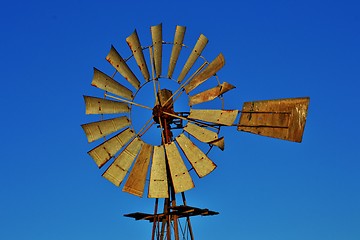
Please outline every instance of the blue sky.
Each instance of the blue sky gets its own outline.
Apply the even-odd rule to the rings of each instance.
[[[187,26],[185,41],[191,47],[202,32],[210,42],[202,54],[211,59],[222,51],[227,65],[218,73],[221,79],[238,87],[226,95],[225,107],[229,109],[241,109],[243,101],[306,96],[311,99],[303,143],[299,144],[238,132],[233,128],[222,130],[226,142],[225,151],[212,150],[211,157],[219,167],[205,179],[195,179],[196,188],[187,192],[187,204],[219,211],[220,215],[213,217],[193,217],[192,222],[196,239],[299,240],[307,239],[354,240],[360,239],[360,158],[358,141],[360,116],[358,109],[360,99],[358,94],[360,74],[360,30],[359,3],[355,1],[186,1],[179,2],[159,1],[38,1],[2,2],[0,12],[1,39],[0,37],[2,122],[0,187],[0,238],[9,240],[22,239],[150,239],[151,225],[145,222],[136,222],[121,215],[135,211],[152,212],[153,199],[138,198],[123,192],[101,177],[101,172],[86,153],[93,145],[88,144],[80,125],[91,120],[84,112],[83,94],[100,96],[101,92],[90,86],[94,66],[106,70],[112,69],[104,59],[112,43],[120,52],[129,53],[124,39],[136,28],[144,45],[150,45],[150,26],[163,23],[164,37],[171,41],[176,24]]]

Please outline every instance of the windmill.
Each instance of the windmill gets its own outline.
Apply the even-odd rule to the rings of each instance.
[[[209,158],[209,152],[215,147],[224,150],[224,138],[220,134],[221,127],[235,127],[240,131],[301,143],[305,124],[309,101],[309,97],[245,102],[241,110],[224,108],[224,94],[235,88],[232,84],[220,81],[217,72],[226,64],[222,53],[209,62],[202,53],[209,40],[201,34],[192,49],[183,43],[186,27],[176,26],[175,35],[172,42],[164,41],[162,35],[162,24],[151,26],[151,43],[147,46],[142,45],[136,30],[126,39],[131,52],[129,58],[123,58],[113,45],[106,58],[116,71],[111,76],[95,68],[91,85],[105,91],[103,97],[84,96],[86,110],[86,114],[99,114],[102,120],[81,125],[89,142],[102,141],[88,152],[99,168],[105,168],[102,176],[117,186],[123,185],[123,191],[141,197],[145,195],[155,199],[154,209],[152,213],[137,212],[124,215],[137,220],[146,220],[152,223],[152,239],[194,239],[190,218],[194,216],[210,216],[219,213],[205,208],[193,207],[187,204],[185,192],[195,187],[193,179],[196,174],[201,179],[216,169],[216,164]],[[155,137],[152,133],[150,138],[159,138],[159,144],[152,144],[143,139],[152,130],[159,131]],[[150,86],[147,90],[151,97],[145,97],[145,103],[138,103],[138,96],[143,94],[145,86]],[[148,115],[131,115],[137,109],[147,111]],[[168,46],[167,71],[163,70],[166,48]],[[187,104],[177,105],[178,100],[185,96]],[[170,81],[176,86],[172,90],[164,86]],[[143,123],[136,127],[133,118],[139,118]],[[139,66],[138,72],[133,72],[131,64]],[[184,64],[180,64],[182,55]],[[159,207],[162,200],[163,208]],[[177,68],[179,74],[174,74]]]

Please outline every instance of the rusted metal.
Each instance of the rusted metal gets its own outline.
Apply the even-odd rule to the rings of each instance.
[[[156,78],[158,78],[161,76],[162,70],[162,25],[161,23],[155,26],[151,26],[151,31],[153,48],[154,52],[154,61]]]
[[[183,192],[188,190],[194,188],[194,184],[188,171],[176,146],[174,142],[169,142],[171,143],[165,144],[165,146],[166,154],[170,172],[171,178],[175,193]]]
[[[193,90],[198,86],[207,80],[214,75],[224,66],[225,62],[224,56],[220,53],[208,66],[191,80],[184,88],[187,94]]]
[[[249,102],[245,102],[242,111],[237,130],[243,131],[265,136],[296,142],[301,142],[302,138],[308,110],[309,98],[305,97],[306,98],[293,98],[273,100],[269,100]]]
[[[92,142],[100,138],[104,137],[125,127],[130,125],[130,121],[126,116],[122,116],[120,117],[114,118],[95,122],[84,124],[81,125],[87,137],[88,141],[88,142]]]
[[[197,139],[202,142],[218,146],[221,150],[224,150],[224,143],[223,138],[218,139],[218,134],[214,132],[203,127],[201,127],[195,124],[188,122],[186,126],[183,129]]]
[[[136,30],[134,30],[134,31],[130,36],[126,38],[126,41],[133,54],[139,68],[143,75],[145,80],[149,82],[150,76],[146,62],[144,56],[140,41]]]
[[[95,68],[94,67],[94,72],[93,79],[91,85],[92,85],[105,91],[110,92],[114,94],[130,100],[133,99],[133,93],[127,88],[113,79],[109,76],[99,70]]]
[[[201,34],[198,39],[195,45],[186,62],[177,80],[180,84],[181,83],[192,67],[198,58],[201,54],[208,42],[208,39],[202,34]]]
[[[206,90],[195,95],[189,97],[189,105],[191,106],[202,103],[207,102],[213,100],[223,94],[230,90],[235,88],[236,87],[226,82],[223,82],[223,83],[213,88]]]
[[[220,125],[224,125],[229,126],[233,125],[234,122],[238,114],[238,110],[209,110],[191,109],[188,118],[190,119],[194,119],[203,121],[213,123]]]
[[[143,196],[146,181],[146,177],[149,167],[150,161],[153,151],[153,146],[146,143],[144,143],[136,160],[127,180],[124,186],[123,191],[127,192],[134,195],[141,197]]]
[[[182,26],[176,26],[176,29],[174,39],[171,56],[170,58],[168,72],[168,78],[172,78],[172,75],[176,65],[179,55],[183,45],[183,41],[186,29],[186,27]]]
[[[109,100],[95,97],[88,96],[84,96],[85,106],[85,113],[88,114],[109,114],[122,113],[126,113],[130,111],[130,109],[127,104],[119,102]]]
[[[121,186],[120,185],[132,164],[143,144],[143,141],[139,138],[134,138],[131,142],[118,156],[114,161],[103,174],[102,176],[117,186]]]
[[[107,56],[106,55],[106,59],[125,79],[137,90],[138,90],[140,86],[140,83],[136,76],[134,74],[121,56],[113,46],[111,46],[111,48]]]
[[[154,146],[154,151],[152,161],[150,176],[149,188],[148,197],[151,198],[168,198],[169,196],[168,187],[167,174],[165,156],[164,146],[160,145],[162,146]]]
[[[204,152],[203,152],[188,138],[183,134],[180,134],[176,139],[176,141],[189,161],[199,177],[203,177],[205,176],[211,172],[216,168],[216,164],[211,161]]]
[[[135,134],[131,129],[127,128],[121,132],[113,137],[94,148],[87,153],[92,157],[99,168],[100,168],[105,164],[128,142],[135,136]]]

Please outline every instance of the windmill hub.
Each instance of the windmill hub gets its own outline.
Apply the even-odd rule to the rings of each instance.
[[[156,104],[154,108],[153,109],[153,120],[157,123],[159,124],[161,120],[161,124],[169,125],[173,122],[174,118],[173,116],[170,116],[175,114],[173,106],[172,92],[170,90],[166,89],[160,89],[158,92],[157,97]]]

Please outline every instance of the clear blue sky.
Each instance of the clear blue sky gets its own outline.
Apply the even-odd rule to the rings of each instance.
[[[149,45],[150,26],[163,22],[164,35],[172,37],[176,25],[187,26],[186,43],[191,46],[201,32],[210,40],[203,54],[211,59],[222,51],[227,63],[219,73],[221,80],[234,84],[237,88],[228,93],[226,107],[240,109],[244,101],[289,97],[310,96],[311,100],[303,142],[298,144],[257,136],[228,129],[223,131],[226,141],[225,151],[212,151],[211,156],[218,166],[217,170],[203,179],[195,179],[196,188],[187,193],[188,204],[219,211],[220,215],[213,217],[196,217],[192,219],[196,239],[297,240],[360,240],[360,169],[359,138],[360,22],[358,1],[255,1],[136,1],[2,1],[0,12],[1,126],[2,124],[0,183],[0,239],[12,240],[33,239],[39,240],[76,239],[150,239],[151,225],[145,222],[136,222],[121,215],[137,211],[152,212],[154,200],[141,199],[123,192],[101,177],[101,173],[86,152],[93,146],[88,144],[80,125],[90,120],[84,113],[83,94],[101,96],[91,85],[93,66],[101,68],[110,67],[104,59],[112,43],[123,53],[129,53],[124,39],[136,28],[145,45]]]

